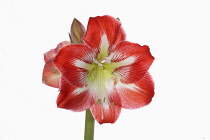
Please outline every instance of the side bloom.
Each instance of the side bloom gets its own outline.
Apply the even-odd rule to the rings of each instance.
[[[69,41],[64,41],[60,43],[59,43],[55,49],[52,49],[44,54],[45,65],[43,71],[42,79],[43,83],[47,85],[52,87],[59,88],[60,78],[61,80],[61,74],[58,69],[58,68],[54,66],[53,62],[57,54],[59,53],[60,49],[67,45],[71,44],[70,43]]]
[[[142,107],[150,103],[154,94],[154,83],[148,71],[154,59],[150,52],[149,47],[145,45],[142,46],[136,43],[133,43],[125,40],[126,36],[120,22],[116,19],[110,16],[97,16],[99,17],[90,18],[88,24],[86,34],[83,39],[84,44],[69,44],[62,48],[52,61],[54,66],[56,66],[59,71],[60,77],[60,92],[57,101],[58,107],[75,111],[83,111],[90,108],[91,111],[94,117],[100,124],[105,123],[114,123],[118,118],[122,108],[129,109],[134,109]]]

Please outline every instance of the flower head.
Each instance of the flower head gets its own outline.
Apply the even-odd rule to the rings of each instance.
[[[53,60],[53,64],[57,67],[61,75],[60,82],[60,93],[57,100],[58,107],[75,111],[83,111],[89,108],[91,111],[94,117],[100,124],[105,123],[114,123],[120,115],[121,108],[134,109],[142,107],[150,103],[154,94],[154,85],[151,77],[148,72],[148,70],[154,59],[150,52],[149,47],[145,45],[143,46],[136,43],[129,42],[125,40],[126,36],[120,22],[116,19],[110,16],[104,16],[100,17],[89,18],[87,30],[83,40],[84,44],[70,44],[61,48],[59,52]]]

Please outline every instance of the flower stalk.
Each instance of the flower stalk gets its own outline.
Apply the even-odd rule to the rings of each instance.
[[[85,125],[84,140],[94,140],[94,125],[95,121],[89,108],[88,110],[87,108],[86,112]]]

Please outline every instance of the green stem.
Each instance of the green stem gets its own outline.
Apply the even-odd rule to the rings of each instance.
[[[87,109],[86,111],[85,126],[84,140],[94,140],[94,121],[95,121],[93,117],[91,111],[90,113],[90,109]]]

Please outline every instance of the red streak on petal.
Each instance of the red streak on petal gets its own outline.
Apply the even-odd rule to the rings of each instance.
[[[105,109],[102,104],[97,104],[99,105],[94,105],[90,108],[93,116],[98,122],[99,124],[108,123],[115,123],[118,118],[121,111],[121,107],[119,107],[115,105],[112,106],[111,104],[108,109]]]
[[[113,51],[114,55],[111,61],[114,62],[119,62],[128,58],[131,57],[135,58],[135,59],[134,63],[117,68],[115,72],[119,74],[121,78],[121,82],[126,83],[126,84],[138,82],[146,73],[149,69],[151,65],[154,60],[154,57],[151,55],[149,47],[145,45],[143,46],[141,46],[138,44],[125,41],[118,44]]]
[[[100,49],[99,51],[101,40],[101,38],[103,34],[106,34],[109,42],[109,50],[112,50],[113,47],[120,42],[125,40],[125,36],[126,36],[123,29],[122,30],[121,24],[118,20],[110,16],[106,16],[108,15],[104,16],[91,17],[89,20],[86,34],[84,38],[85,43],[87,44],[95,50],[96,49],[99,53]]]
[[[123,108],[130,109],[134,109],[142,107],[150,103],[151,102],[154,95],[154,84],[152,79],[148,72],[143,78],[136,83],[135,82],[135,86],[139,87],[141,89],[137,89],[133,90],[127,88],[123,88],[117,89],[119,93],[121,100],[121,104]],[[117,102],[116,104],[118,105]]]
[[[60,93],[57,99],[57,104],[59,108],[69,109],[70,110],[78,112],[79,111],[83,111],[89,108],[93,105],[94,101],[92,95],[88,93],[88,90],[86,90],[78,94],[74,91],[78,88],[71,85],[65,80],[62,77],[61,88]]]
[[[88,64],[92,64],[93,59],[94,55],[92,51],[88,46],[84,45],[75,45],[71,44],[73,45],[69,45],[61,49],[54,61],[55,66],[58,67],[58,68],[67,81],[74,86],[79,87],[83,87],[85,84],[88,72],[88,70],[77,66],[74,64],[78,61],[83,61],[83,62]]]

